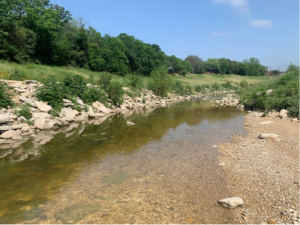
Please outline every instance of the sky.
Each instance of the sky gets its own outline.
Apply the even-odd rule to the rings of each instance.
[[[197,55],[204,60],[208,58],[227,58],[238,61],[254,57],[258,58],[262,64],[269,68],[283,70],[291,63],[299,65],[299,0],[293,0],[84,0],[50,0],[52,4],[57,4],[70,11],[74,18],[82,17],[88,26],[93,26],[103,37],[106,33],[112,36],[117,36],[121,33],[126,33],[146,43],[157,44],[168,55],[174,55],[184,60],[189,55]]]

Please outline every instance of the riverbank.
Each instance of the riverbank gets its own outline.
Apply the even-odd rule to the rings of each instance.
[[[34,80],[19,81],[3,80],[1,81],[7,83],[12,96],[11,100],[14,102],[14,106],[7,109],[4,108],[0,109],[0,149],[6,151],[1,151],[0,157],[3,157],[10,153],[13,149],[25,142],[30,138],[34,138],[34,143],[41,145],[46,143],[52,138],[54,134],[62,132],[64,133],[72,130],[76,123],[90,123],[99,124],[106,120],[111,115],[118,113],[130,114],[134,111],[138,111],[145,110],[149,113],[158,107],[165,107],[169,104],[180,101],[187,100],[196,97],[204,97],[213,94],[225,94],[230,92],[224,91],[208,93],[204,94],[196,92],[195,94],[191,95],[182,96],[171,94],[164,98],[157,96],[151,91],[144,89],[140,92],[140,97],[131,97],[126,94],[123,95],[124,103],[118,107],[112,105],[106,106],[98,101],[91,104],[85,104],[81,99],[77,97],[74,105],[74,100],[68,99],[63,99],[64,104],[60,111],[59,115],[54,117],[51,114],[52,107],[45,102],[38,101],[35,96],[37,89],[43,86],[43,84]],[[126,93],[130,93],[129,87],[123,87]],[[134,125],[131,121],[127,121],[128,126]],[[31,117],[26,119],[24,115],[28,115]]]
[[[271,115],[267,117],[259,117],[259,113],[251,112],[246,115],[245,129],[249,132],[245,137],[241,136],[232,136],[233,143],[220,144],[218,148],[222,155],[219,159],[219,164],[227,174],[228,187],[233,196],[241,197],[244,201],[245,205],[243,209],[236,209],[236,218],[241,223],[254,223],[259,224],[264,223],[293,224],[299,224],[299,123],[288,120],[281,119],[277,119]],[[276,134],[264,139],[257,138],[261,134]]]

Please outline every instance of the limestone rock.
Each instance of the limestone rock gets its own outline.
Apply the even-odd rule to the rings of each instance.
[[[22,129],[23,125],[21,124],[15,124],[10,127],[14,130],[21,129]]]
[[[52,128],[55,124],[55,121],[49,119],[52,117],[47,113],[32,113],[32,117],[33,117],[35,121],[34,123],[34,127],[39,129],[42,130],[48,130]]]
[[[10,120],[10,116],[7,112],[6,114],[0,114],[0,124],[3,123],[5,123],[9,121]]]
[[[62,125],[65,126],[69,125],[69,122],[66,121],[66,119],[58,117],[56,117],[54,118],[61,122]]]
[[[6,131],[11,130],[11,126],[0,126],[0,131]]]
[[[84,106],[84,104],[82,100],[78,97],[77,96],[76,100],[79,105]]]
[[[28,84],[37,84],[39,82],[35,80],[25,80],[25,83]]]
[[[260,134],[259,137],[260,139],[271,138],[278,138],[279,136],[280,135],[269,133],[262,133],[264,134]]]
[[[288,118],[287,117],[288,110],[282,109],[279,114],[279,117],[282,119]]]
[[[131,122],[128,121],[127,124],[128,126],[132,126],[136,124],[135,123]]]
[[[218,200],[218,204],[226,208],[233,209],[239,206],[243,206],[244,205],[244,201],[239,197],[231,197],[233,198],[229,198],[223,199],[219,201]]]
[[[19,88],[23,85],[22,84],[21,82],[14,82],[16,83],[11,83],[8,85],[14,88]]]
[[[73,109],[69,108],[62,108],[60,115],[60,117],[64,118],[68,121],[74,121],[75,119],[76,114],[75,113]]]
[[[51,109],[52,111],[52,107],[47,104],[43,102],[35,101],[36,107],[42,112],[49,112]]]
[[[96,112],[110,113],[111,111],[111,110],[107,108],[101,103],[97,101],[93,103],[93,107],[98,111]]]
[[[1,138],[6,139],[10,139],[17,136],[20,136],[21,132],[22,131],[18,131],[11,130],[7,131],[1,134],[0,137]]]
[[[23,96],[19,96],[19,100],[23,101],[24,102],[29,104],[34,107],[36,106],[34,102]]]

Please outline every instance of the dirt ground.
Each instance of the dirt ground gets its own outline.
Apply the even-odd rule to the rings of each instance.
[[[219,160],[223,170],[227,172],[227,176],[228,187],[233,196],[240,197],[244,200],[245,204],[244,208],[237,211],[235,216],[240,223],[271,224],[275,223],[280,224],[299,224],[299,123],[288,120],[277,119],[271,119],[268,117],[253,117],[253,113],[246,114],[245,128],[249,133],[244,137],[232,135],[233,143],[219,144],[218,148],[222,155]],[[263,133],[272,133],[280,136],[277,138],[258,139],[258,136]]]

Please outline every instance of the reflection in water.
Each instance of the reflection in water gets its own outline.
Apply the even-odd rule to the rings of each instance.
[[[37,223],[88,223],[160,223],[164,222],[183,223],[182,219],[189,214],[196,219],[194,223],[219,223],[232,222],[232,214],[219,208],[213,209],[215,201],[227,193],[225,174],[216,166],[217,150],[209,149],[212,144],[217,144],[224,138],[228,139],[229,134],[243,133],[242,124],[243,113],[231,107],[212,107],[210,102],[197,99],[190,101],[180,102],[164,108],[155,109],[152,113],[134,113],[130,116],[119,114],[98,122],[98,125],[88,123],[65,128],[61,134],[51,131],[39,134],[40,139],[30,140],[13,150],[9,149],[0,160],[0,223],[17,223],[25,221]],[[126,121],[135,122],[136,126],[127,126]],[[211,206],[209,210],[204,209]]]

